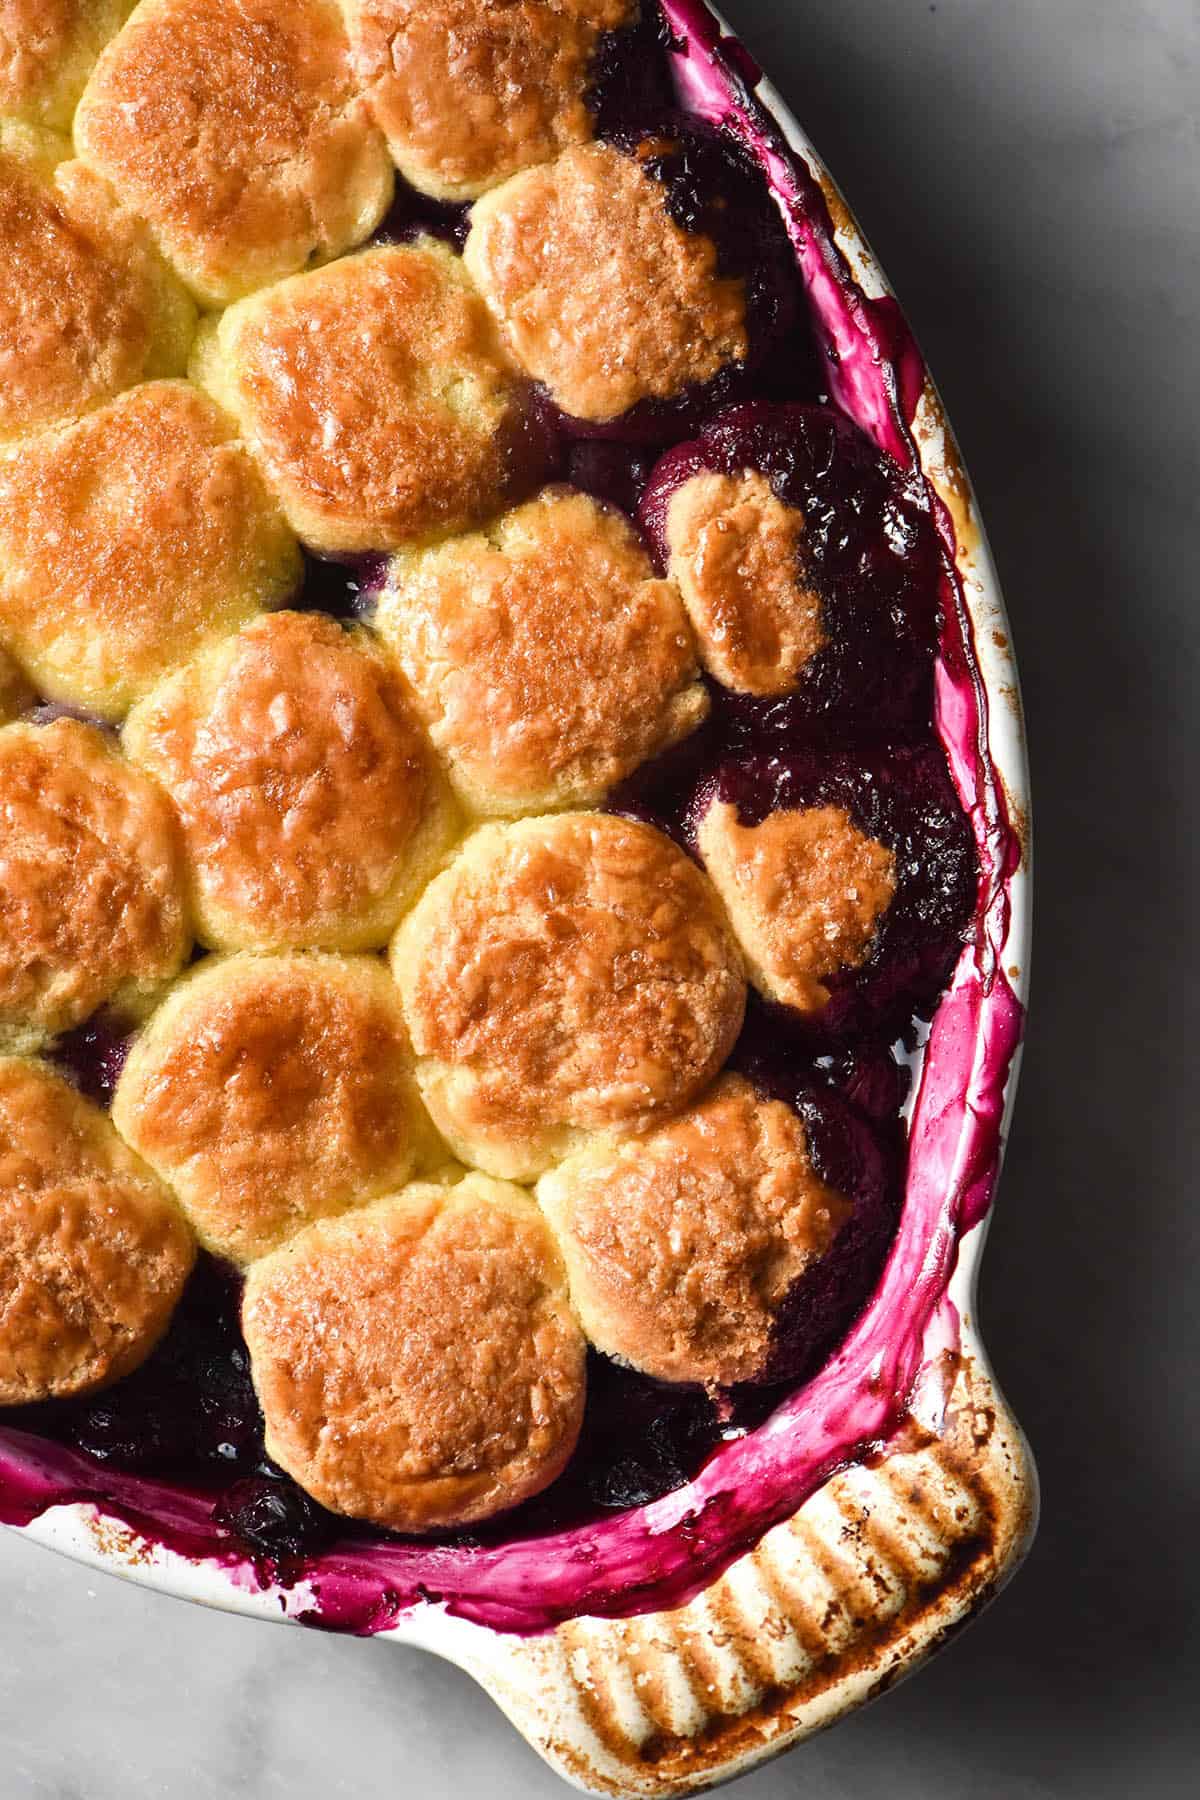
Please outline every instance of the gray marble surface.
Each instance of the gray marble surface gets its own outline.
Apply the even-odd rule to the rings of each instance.
[[[891,1800],[1150,1799],[1195,1793],[1200,1749],[1194,1698],[1200,1589],[1188,1537],[1196,1516],[1196,1133],[1186,1105],[1198,1032],[1192,924],[1196,889],[1197,415],[1200,326],[1200,7],[1188,0],[727,0],[727,8],[823,149],[893,278],[944,391],[980,491],[1005,581],[1023,666],[1035,761],[1040,864],[1036,997],[1022,1097],[983,1287],[984,1321],[998,1366],[1039,1453],[1046,1495],[1042,1535],[1024,1573],[984,1619],[907,1688],[737,1788],[745,1800],[885,1795]],[[0,1795],[6,1800],[315,1800],[342,1795],[514,1800],[564,1792],[463,1676],[411,1652],[254,1624],[149,1596],[1,1536]]]

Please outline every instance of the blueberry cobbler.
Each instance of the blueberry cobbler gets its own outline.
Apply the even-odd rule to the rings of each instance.
[[[0,1426],[72,1471],[64,1491],[154,1523],[153,1495],[186,1495],[190,1541],[297,1569],[334,1547],[423,1541],[482,1554],[653,1504],[763,1425],[838,1349],[879,1282],[903,1203],[910,1059],[973,927],[978,850],[934,726],[934,676],[948,558],[922,476],[871,438],[843,407],[780,204],[744,136],[689,106],[672,73],[679,11],[645,0],[10,0],[0,6],[0,1349]]]

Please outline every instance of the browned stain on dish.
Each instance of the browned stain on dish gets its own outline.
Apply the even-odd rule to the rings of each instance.
[[[621,1621],[574,1620],[549,1637],[517,1645],[500,1696],[562,1773],[599,1793],[671,1795],[706,1787],[722,1770],[773,1754],[844,1712],[847,1683],[857,1701],[873,1698],[939,1647],[989,1600],[1019,1556],[1032,1528],[1035,1505],[1026,1453],[1015,1427],[981,1369],[968,1360],[959,1367],[941,1438],[912,1419],[893,1450],[871,1468],[848,1469],[701,1596],[677,1611]],[[529,1717],[530,1693],[539,1695],[544,1720]],[[573,1717],[583,1730],[566,1736],[562,1720]]]
[[[957,440],[935,387],[927,375],[913,428],[924,470],[952,517],[959,567],[975,561],[982,547],[982,537],[974,505],[973,492]]]
[[[97,1550],[105,1559],[119,1564],[126,1571],[149,1566],[154,1560],[153,1546],[129,1527],[107,1516],[86,1517],[85,1527]]]
[[[1008,782],[1001,777],[1009,825],[1017,840],[1020,850],[1021,865],[1028,868],[1031,848],[1031,826],[1028,808],[1020,801],[1012,790]],[[1019,693],[1017,696],[1018,718],[1021,719]]]
[[[806,165],[818,184],[829,213],[834,235],[848,241],[857,247],[863,244],[861,231],[839,189],[825,170],[814,166],[806,160]]]

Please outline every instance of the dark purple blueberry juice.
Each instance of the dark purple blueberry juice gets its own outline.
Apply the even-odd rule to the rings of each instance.
[[[303,558],[304,569],[300,588],[288,604],[295,610],[324,613],[344,624],[356,623],[370,615],[376,590],[383,579],[385,564],[384,557],[368,555],[344,559],[321,557],[306,551]]]
[[[68,1078],[86,1097],[102,1107],[108,1107],[125,1063],[131,1038],[131,1028],[128,1022],[101,1011],[72,1031],[62,1034],[52,1046],[51,1058]]]

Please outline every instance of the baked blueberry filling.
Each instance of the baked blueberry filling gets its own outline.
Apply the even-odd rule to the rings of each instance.
[[[706,673],[710,716],[695,733],[610,792],[605,810],[650,823],[704,863],[703,820],[715,805],[745,834],[777,815],[833,817],[886,862],[886,883],[853,957],[818,974],[825,995],[813,1009],[781,1003],[755,976],[728,1066],[800,1116],[816,1174],[850,1203],[831,1249],[794,1280],[776,1311],[769,1357],[758,1379],[719,1390],[660,1382],[589,1350],[586,1409],[578,1443],[563,1473],[538,1495],[482,1524],[437,1535],[439,1544],[502,1546],[647,1505],[691,1482],[723,1445],[754,1429],[823,1364],[861,1315],[877,1284],[899,1217],[905,1177],[909,1050],[922,1034],[969,933],[980,883],[975,838],[954,790],[934,724],[934,664],[948,591],[944,555],[923,485],[880,450],[830,400],[831,385],[779,209],[743,137],[679,112],[666,59],[670,40],[657,7],[643,6],[638,25],[600,38],[589,100],[598,139],[636,161],[660,187],[673,225],[712,240],[719,277],[744,283],[746,353],[708,378],[599,422],[568,414],[537,384],[507,427],[504,450],[514,495],[563,480],[633,518],[662,573],[672,569],[671,502],[690,481],[712,475],[736,486],[754,477],[796,527],[794,590],[810,600],[815,642],[781,692],[754,692]],[[170,1480],[201,1494],[218,1531],[280,1568],[317,1556],[333,1541],[397,1541],[393,1535],[326,1511],[270,1458],[240,1322],[241,1274],[202,1254],[164,1339],[136,1372],[98,1394],[9,1410],[5,1423],[79,1450],[103,1468]],[[332,560],[304,550],[302,586],[289,605],[350,623],[370,619],[384,569],[381,555]],[[108,1105],[130,1041],[119,1015],[102,1011],[53,1042],[48,1053],[90,1099]],[[470,203],[430,199],[401,178],[375,240],[403,244],[428,235],[460,250],[470,227]]]

